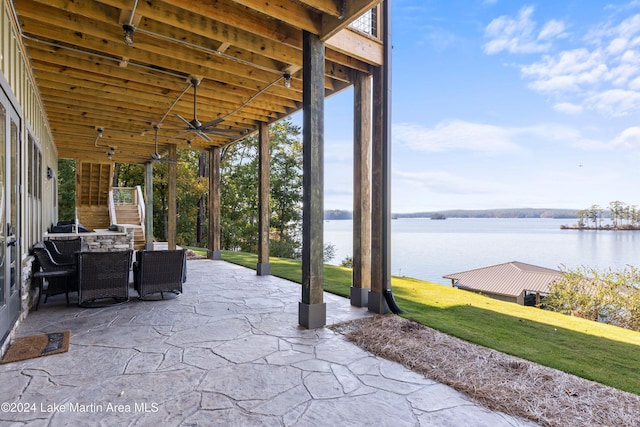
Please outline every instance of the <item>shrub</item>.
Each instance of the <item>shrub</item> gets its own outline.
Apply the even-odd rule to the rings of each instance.
[[[579,267],[575,269],[563,269],[563,278],[551,285],[550,294],[545,300],[545,305],[547,309],[595,321],[611,324],[625,328],[640,331],[640,274],[636,268],[628,266],[621,271],[603,270],[586,267]]]

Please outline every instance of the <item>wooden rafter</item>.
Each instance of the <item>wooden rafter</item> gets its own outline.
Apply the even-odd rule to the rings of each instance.
[[[154,123],[163,120],[158,137],[159,150],[165,154],[171,144],[183,149],[190,138],[193,149],[206,150],[224,145],[237,139],[237,135],[210,135],[210,142],[191,134],[174,139],[185,126],[174,114],[190,120],[193,114],[193,93],[186,88],[191,75],[202,79],[198,89],[197,116],[203,122],[223,118],[216,130],[242,128],[250,135],[264,123],[271,123],[300,109],[302,105],[302,32],[307,31],[326,41],[324,87],[327,96],[352,84],[354,73],[369,73],[381,63],[381,41],[345,29],[362,11],[377,5],[382,0],[269,0],[218,0],[214,2],[197,2],[189,0],[157,0],[138,2],[133,14],[134,42],[130,47],[124,43],[122,26],[132,15],[133,0],[13,0],[13,4],[59,155],[93,162],[106,162],[105,148],[94,145],[97,126],[106,129],[101,143],[118,146],[112,160],[128,163],[147,163],[155,145],[151,130]],[[290,88],[283,85],[284,72],[292,75]]]

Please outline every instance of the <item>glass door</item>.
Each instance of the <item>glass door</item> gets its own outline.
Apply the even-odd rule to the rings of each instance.
[[[20,309],[19,260],[18,241],[16,233],[18,217],[17,186],[18,150],[20,138],[20,122],[17,114],[9,102],[4,92],[0,89],[0,337],[4,337],[9,331],[19,314]]]

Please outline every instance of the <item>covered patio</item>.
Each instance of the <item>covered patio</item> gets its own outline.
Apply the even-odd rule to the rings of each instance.
[[[296,325],[300,285],[271,276],[257,276],[254,271],[222,261],[202,259],[188,261],[188,278],[182,296],[156,301],[132,301],[102,309],[85,309],[66,305],[63,296],[53,298],[21,323],[16,335],[72,330],[69,352],[0,366],[2,401],[33,405],[34,410],[22,412],[0,411],[0,423],[27,423],[34,426],[79,425],[216,425],[259,426],[380,425],[524,426],[532,423],[488,410],[452,389],[362,350],[328,327],[312,330]],[[352,307],[347,299],[325,293],[329,325],[371,314],[365,308]]]
[[[177,246],[177,197],[178,149],[202,152],[208,181],[206,209],[208,259],[221,259],[221,158],[226,147],[254,134],[259,141],[258,246],[257,275],[269,275],[270,199],[270,125],[301,110],[303,117],[302,284],[297,323],[310,329],[323,327],[328,319],[323,295],[324,135],[324,98],[353,87],[353,150],[354,270],[351,303],[379,314],[395,309],[390,287],[390,131],[391,79],[390,0],[281,0],[270,2],[254,0],[219,0],[214,2],[113,0],[85,1],[3,0],[1,13],[0,94],[3,127],[0,150],[4,191],[8,195],[2,214],[7,218],[6,257],[0,302],[0,350],[29,310],[31,250],[58,221],[58,160],[75,160],[75,222],[97,231],[124,224],[145,232],[142,238],[134,237],[135,249],[152,247],[154,241],[153,218],[153,173],[158,164],[166,163],[166,239],[171,250]],[[136,220],[117,220],[111,205],[115,163],[144,165],[144,205],[139,200]]]

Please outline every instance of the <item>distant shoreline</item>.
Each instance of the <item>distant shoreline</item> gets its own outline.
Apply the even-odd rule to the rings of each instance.
[[[392,213],[392,219],[411,218],[431,218],[434,216],[443,216],[446,218],[538,218],[563,219],[571,219],[575,220],[577,216],[577,210],[571,209],[559,209],[551,208],[547,209],[541,208],[515,208],[511,209],[463,210],[465,209],[408,213]],[[324,215],[324,220],[339,220],[343,219],[347,220],[353,218],[352,212],[347,210],[325,210]]]
[[[608,231],[606,230],[613,231],[640,231],[640,226],[626,225],[613,227],[608,225],[596,227],[587,226],[569,225],[561,225],[559,229],[566,230],[597,230],[595,231],[601,230]]]

